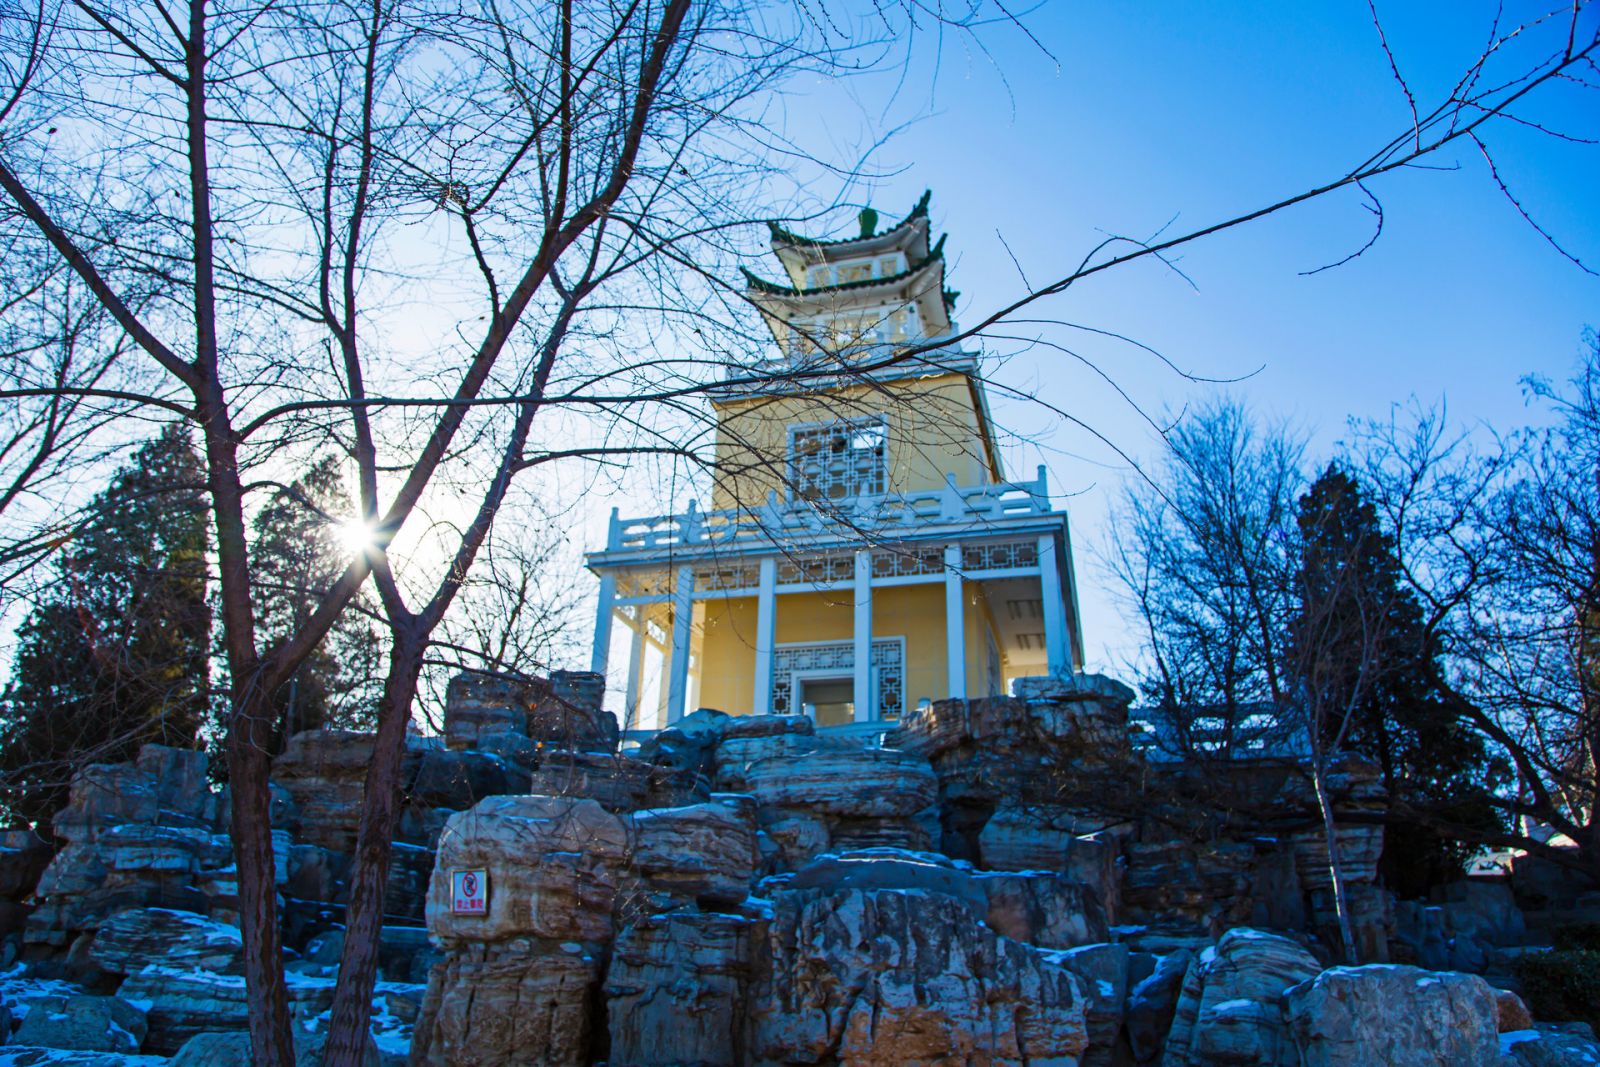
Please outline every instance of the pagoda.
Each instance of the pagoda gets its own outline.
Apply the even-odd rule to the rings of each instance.
[[[819,241],[771,225],[771,249],[784,274],[780,283],[746,272],[747,294],[773,333],[773,355],[731,375],[711,395],[717,430],[712,506],[671,515],[624,518],[613,509],[606,546],[586,558],[601,584],[591,670],[605,673],[618,623],[631,634],[625,682],[625,726],[668,726],[699,705],[737,714],[806,713],[825,729],[879,731],[910,708],[934,699],[998,695],[1017,677],[1064,673],[1081,668],[1082,652],[1067,514],[1051,507],[1042,465],[1032,481],[1008,481],[1001,466],[976,351],[962,346],[950,314],[956,294],[945,288],[944,238],[932,244],[926,193],[904,220],[879,232],[875,211],[862,211],[858,237]],[[646,657],[660,663],[653,707],[643,706]]]

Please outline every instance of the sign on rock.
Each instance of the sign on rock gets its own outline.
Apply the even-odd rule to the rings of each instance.
[[[455,915],[471,915],[486,916],[488,912],[488,875],[486,869],[454,869],[451,873],[451,913]]]

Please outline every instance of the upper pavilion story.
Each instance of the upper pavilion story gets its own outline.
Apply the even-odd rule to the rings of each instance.
[[[874,212],[862,211],[860,235],[837,241],[806,238],[772,225],[771,247],[787,285],[747,272],[747,296],[772,331],[773,353],[730,375],[712,394],[717,433],[711,509],[612,521],[606,547],[587,558],[602,582],[593,669],[605,670],[616,620],[632,634],[624,709],[632,725],[670,723],[696,704],[736,713],[808,712],[824,725],[891,719],[922,700],[997,694],[1015,677],[1072,670],[1083,659],[1066,514],[1051,508],[1043,468],[1029,481],[1007,481],[995,439],[976,352],[958,342],[941,240],[930,242],[927,194],[904,219],[879,233]],[[647,661],[660,653],[656,699],[646,699]]]

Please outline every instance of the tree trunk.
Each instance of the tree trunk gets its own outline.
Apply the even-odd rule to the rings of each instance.
[[[1330,876],[1334,894],[1336,914],[1346,964],[1353,965],[1359,963],[1352,926],[1350,921],[1347,897],[1340,863],[1333,809],[1326,787],[1324,758],[1315,754],[1311,760],[1313,786],[1322,817],[1328,858]]]
[[[227,750],[230,780],[232,845],[237,869],[238,904],[249,1011],[252,1063],[266,1067],[293,1067],[294,1057],[289,1021],[287,987],[281,964],[281,940],[276,907],[276,881],[270,821],[270,756],[255,736],[269,731],[249,729],[247,724],[270,721],[270,701],[263,695],[236,715]]]
[[[390,855],[401,802],[401,775],[406,735],[426,641],[414,634],[396,635],[381,705],[372,759],[367,777],[346,917],[346,931],[322,1067],[363,1067],[378,960]]]

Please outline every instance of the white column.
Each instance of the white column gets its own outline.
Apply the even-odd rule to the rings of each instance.
[[[854,607],[853,692],[855,721],[864,722],[876,717],[876,703],[872,685],[871,654],[872,622],[871,551],[863,549],[855,552],[854,565]]]
[[[641,729],[642,721],[640,705],[647,624],[645,614],[645,608],[641,605],[634,608],[624,711],[625,721],[624,728]]]
[[[616,589],[615,571],[607,570],[601,573],[597,607],[596,620],[590,670],[595,673],[605,674],[608,660]]]
[[[967,695],[966,676],[965,620],[963,582],[961,573],[962,553],[960,545],[948,545],[945,550],[945,566],[947,645],[948,697],[964,699]]]
[[[685,565],[677,567],[673,604],[672,647],[669,666],[670,676],[668,689],[667,724],[675,723],[684,716],[688,687],[688,677],[692,631],[694,571],[692,566]]]
[[[776,557],[765,557],[760,560],[754,682],[753,714],[771,714],[772,689],[775,648]]]
[[[1038,538],[1038,551],[1040,581],[1048,671],[1053,676],[1063,676],[1071,673],[1070,638],[1066,619],[1064,594],[1057,565],[1054,535],[1045,534]]]

